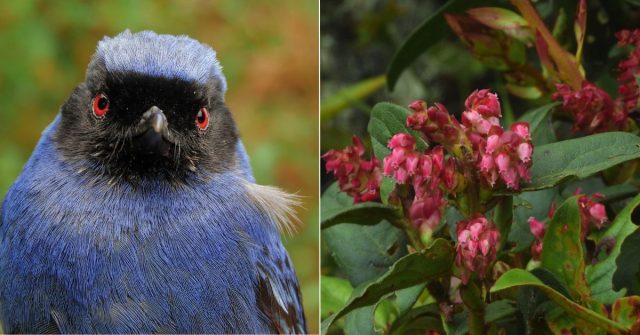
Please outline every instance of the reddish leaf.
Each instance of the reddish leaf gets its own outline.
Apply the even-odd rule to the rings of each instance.
[[[549,52],[547,43],[542,37],[538,31],[536,34],[536,39],[535,44],[538,55],[540,60],[543,67],[551,78],[559,78],[556,68],[554,64],[549,56]]]
[[[533,32],[528,25],[525,19],[516,13],[506,9],[494,7],[483,7],[468,10],[467,13],[472,17],[483,24],[491,28],[502,31],[508,35],[522,42],[529,44],[534,41],[534,36]]]
[[[584,78],[573,55],[563,49],[547,28],[530,1],[511,0],[511,2],[520,12],[528,23],[530,27],[536,31],[546,43],[549,55],[556,65],[560,79],[569,85],[574,89],[579,89],[582,85]]]
[[[580,64],[582,53],[584,41],[586,33],[586,21],[587,15],[586,0],[580,0],[577,11],[574,26],[574,31],[577,43],[576,58],[578,64]]]
[[[613,304],[611,314],[611,319],[624,326],[629,328],[637,330],[639,327],[638,321],[638,317],[640,312],[640,296],[630,296],[628,297],[624,297],[619,299]]]

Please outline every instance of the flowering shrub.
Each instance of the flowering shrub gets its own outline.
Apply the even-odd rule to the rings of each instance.
[[[550,32],[531,3],[513,0],[517,12],[502,8],[474,8],[440,17],[479,61],[502,75],[503,89],[499,94],[492,88],[477,89],[454,106],[417,100],[405,104],[379,103],[371,110],[367,137],[354,137],[352,145],[340,150],[330,149],[322,156],[326,171],[338,181],[323,192],[322,235],[338,270],[323,278],[323,292],[338,300],[324,316],[322,332],[366,332],[452,334],[518,334],[531,333],[626,334],[640,331],[640,257],[640,232],[633,221],[640,207],[636,174],[640,150],[638,131],[640,87],[640,30],[623,30],[614,35],[619,59],[614,60],[616,91],[602,85],[598,78],[587,78],[583,65],[588,7],[586,1],[579,1],[572,32],[575,40],[569,49]],[[509,95],[529,100],[530,111],[513,111]],[[536,54],[538,67],[524,58]],[[397,80],[390,72],[387,79]]]

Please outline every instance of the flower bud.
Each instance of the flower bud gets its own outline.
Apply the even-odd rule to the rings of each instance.
[[[500,234],[494,225],[481,214],[476,214],[472,219],[460,221],[457,225],[456,234],[457,232],[458,243],[456,249],[456,263],[461,269],[461,279],[464,284],[467,284],[472,273],[476,273],[480,279],[484,279],[488,270],[495,260],[497,253],[497,248],[500,238]]]
[[[580,189],[578,189],[575,194],[579,195],[578,200],[578,204],[581,212],[582,234],[583,238],[589,234],[592,228],[601,229],[608,221],[608,219],[604,205],[598,202],[605,196],[599,193],[595,193],[588,197],[584,194],[580,194]]]
[[[418,100],[411,103],[409,106],[414,112],[406,118],[406,127],[420,131],[430,143],[438,143],[449,146],[457,144],[462,141],[463,132],[458,122],[447,110],[444,106],[438,103],[431,107],[427,108],[427,104],[423,101]]]
[[[465,106],[467,111],[473,111],[478,113],[487,118],[490,117],[501,117],[501,109],[497,94],[491,93],[489,89],[483,89],[481,90],[476,90],[472,92],[465,102]]]

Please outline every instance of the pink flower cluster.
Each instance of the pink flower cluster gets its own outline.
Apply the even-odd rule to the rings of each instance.
[[[415,138],[408,134],[400,133],[393,136],[388,143],[388,147],[392,150],[391,154],[383,159],[384,175],[392,176],[400,184],[410,183],[413,187],[415,195],[409,210],[409,216],[414,226],[422,231],[435,229],[441,219],[446,203],[445,192],[453,190],[456,184],[455,171],[455,162],[452,156],[445,160],[443,146],[438,146],[423,153],[416,151],[416,145]]]
[[[379,162],[374,156],[369,160],[363,159],[365,148],[359,137],[353,136],[353,146],[349,146],[342,150],[330,150],[322,156],[326,163],[326,168],[328,172],[332,172],[338,180],[339,184],[340,190],[346,193],[353,198],[355,203],[380,200],[379,186],[382,179],[382,175],[379,166]]]
[[[530,217],[528,220],[530,230],[534,237],[534,241],[531,247],[531,252],[533,260],[539,260],[540,258],[543,246],[543,240],[546,232],[545,223],[539,220],[534,217]],[[548,215],[548,219],[550,219],[554,216],[555,212],[555,203],[552,202],[549,211]]]
[[[465,101],[466,108],[461,117],[465,132],[475,149],[479,147],[487,138],[492,129],[497,128],[501,128],[499,121],[501,114],[501,107],[497,95],[486,89],[474,91]]]
[[[466,108],[461,117],[462,125],[440,104],[427,108],[426,103],[419,101],[413,102],[409,107],[415,112],[407,118],[407,126],[422,132],[428,141],[442,144],[452,152],[456,145],[470,144],[476,166],[480,173],[482,180],[493,188],[500,179],[508,188],[518,190],[521,180],[531,181],[529,171],[532,162],[533,147],[527,123],[514,123],[509,130],[504,130],[500,125],[501,109],[497,95],[486,89],[474,91],[467,99],[465,103]]]
[[[438,103],[431,107],[427,107],[426,101],[417,100],[409,104],[409,108],[415,112],[407,117],[406,122],[407,127],[417,130],[422,132],[429,143],[439,143],[447,145],[452,145],[461,142],[462,131],[459,123],[447,110],[444,106]]]
[[[494,186],[499,176],[509,189],[519,190],[519,186],[520,180],[530,181],[531,177],[529,172],[532,162],[533,147],[529,132],[529,128],[527,123],[518,122],[513,124],[510,130],[503,130],[502,128],[495,126],[490,130],[486,143],[482,142],[480,146],[480,162],[479,167],[485,181],[492,186]]]
[[[565,84],[557,84],[553,99],[563,101],[562,108],[574,117],[573,131],[581,131],[587,133],[594,133],[618,130],[624,130],[627,125],[627,120],[629,113],[640,106],[640,86],[636,78],[640,75],[640,29],[634,30],[623,30],[615,34],[620,46],[632,45],[633,49],[627,58],[622,60],[618,64],[618,75],[617,80],[619,84],[618,91],[619,95],[615,101],[604,91],[591,82],[584,81],[581,88],[575,91]]]
[[[640,87],[636,78],[640,75],[640,30],[638,29],[631,31],[627,30],[623,30],[617,33],[616,36],[621,46],[630,45],[634,47],[628,58],[619,62],[618,65],[619,74],[617,78],[619,84],[618,92],[620,96],[621,103],[625,113],[627,114],[632,110],[638,107],[640,95]]]
[[[541,255],[543,245],[543,241],[546,230],[543,222],[538,220],[534,217],[530,217],[528,220],[529,227],[534,237],[534,241],[531,247],[531,255],[534,260],[539,260]]]
[[[456,233],[458,241],[455,262],[461,269],[461,279],[464,284],[467,284],[472,274],[476,273],[480,279],[484,278],[488,269],[492,265],[496,258],[497,248],[500,238],[500,234],[494,225],[481,214],[477,214],[472,219],[460,221],[457,225]]]
[[[574,92],[568,85],[562,84],[556,84],[557,91],[553,95],[553,100],[563,100],[562,109],[571,114],[574,119],[574,124],[572,130],[575,132],[579,131],[591,134],[594,133],[616,130],[622,130],[625,126],[627,118],[627,114],[622,108],[617,108],[610,96],[604,91],[591,82],[584,81],[580,90]]]
[[[466,109],[462,114],[462,121],[466,134],[473,146],[476,157],[476,163],[485,182],[493,187],[498,179],[502,180],[508,188],[517,190],[521,179],[528,181],[531,179],[529,171],[532,161],[533,147],[527,123],[518,122],[513,124],[510,130],[504,130],[500,125],[501,109],[497,95],[485,89],[474,91],[467,99],[465,104]]]
[[[599,193],[595,193],[588,197],[584,194],[580,194],[580,188],[573,194],[578,196],[578,205],[580,210],[581,230],[581,237],[583,241],[590,232],[592,228],[601,229],[608,220],[604,205],[598,202],[604,196]],[[530,217],[528,221],[531,233],[534,235],[534,241],[531,247],[532,259],[539,260],[542,251],[544,235],[546,231],[544,223],[534,217]],[[555,204],[552,203],[548,216],[548,220],[553,217],[555,210]]]
[[[582,229],[582,238],[584,238],[588,235],[592,228],[601,229],[608,220],[604,204],[598,203],[604,196],[599,193],[595,193],[588,197],[584,194],[580,194],[580,190],[578,189],[575,194],[579,195],[578,202],[580,210]]]

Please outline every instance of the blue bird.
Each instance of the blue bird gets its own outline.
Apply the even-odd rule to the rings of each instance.
[[[135,33],[127,32],[101,40],[87,70],[85,82],[77,86],[41,138],[27,164],[7,194],[0,211],[0,320],[6,333],[302,333],[306,331],[299,286],[290,258],[280,241],[279,230],[290,229],[294,220],[292,206],[300,205],[298,197],[275,188],[256,184],[232,117],[223,100],[228,86],[213,49],[186,36],[160,35],[150,31]]]

